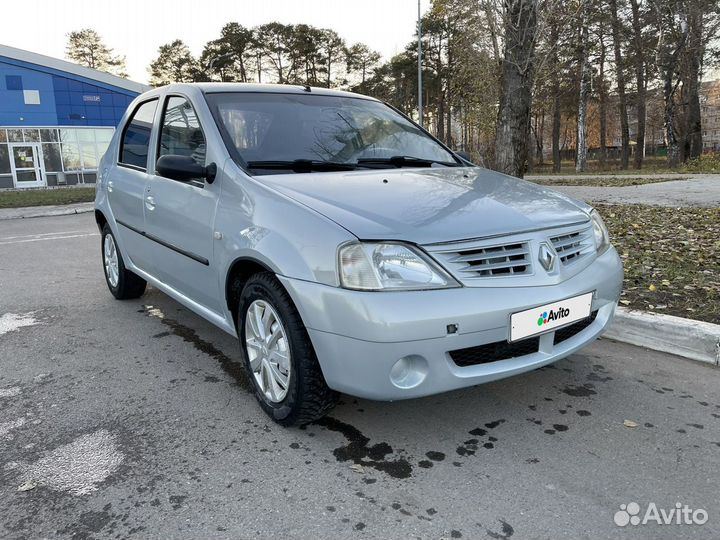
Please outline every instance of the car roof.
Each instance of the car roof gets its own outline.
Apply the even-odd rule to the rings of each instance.
[[[185,91],[190,91],[190,89],[198,90],[204,93],[232,93],[236,92],[259,93],[294,94],[304,94],[330,96],[358,98],[375,101],[379,101],[369,96],[346,91],[325,88],[286,84],[229,83],[205,82],[200,83],[177,83],[158,88],[149,92],[148,94],[155,94],[176,91],[180,92]]]

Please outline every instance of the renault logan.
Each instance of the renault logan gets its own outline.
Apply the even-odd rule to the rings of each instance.
[[[621,289],[622,265],[599,214],[586,204],[534,184],[474,166],[389,105],[362,95],[309,87],[212,83],[171,85],[142,94],[131,104],[100,164],[94,213],[102,234],[102,254],[107,285],[117,299],[139,298],[149,283],[240,340],[243,360],[261,407],[282,425],[299,425],[321,417],[334,405],[338,391],[379,401],[413,398],[475,385],[522,373],[564,358],[598,337],[611,321]]]

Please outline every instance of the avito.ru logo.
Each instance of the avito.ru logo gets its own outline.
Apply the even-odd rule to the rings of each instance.
[[[544,312],[540,315],[537,322],[538,326],[542,326],[556,320],[566,317],[570,316],[570,309],[568,308],[559,307],[558,309],[554,311]]]
[[[693,509],[679,502],[676,503],[674,508],[668,510],[661,508],[659,509],[655,503],[649,503],[644,515],[641,515],[641,508],[639,504],[635,502],[631,502],[628,504],[620,504],[620,510],[615,513],[613,518],[616,525],[623,527],[629,525],[644,525],[651,522],[660,525],[704,525],[708,520],[708,514],[706,510],[702,509]]]

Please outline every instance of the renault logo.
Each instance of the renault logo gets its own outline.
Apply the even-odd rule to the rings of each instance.
[[[554,268],[555,262],[557,256],[555,250],[547,242],[541,242],[539,250],[539,260],[542,266],[549,272]]]

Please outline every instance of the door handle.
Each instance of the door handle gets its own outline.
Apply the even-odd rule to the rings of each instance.
[[[114,186],[113,181],[108,181],[107,186],[107,190],[108,192],[112,192]]]
[[[155,206],[155,201],[153,197],[148,195],[145,199],[145,205],[147,209],[151,211],[154,210]]]

